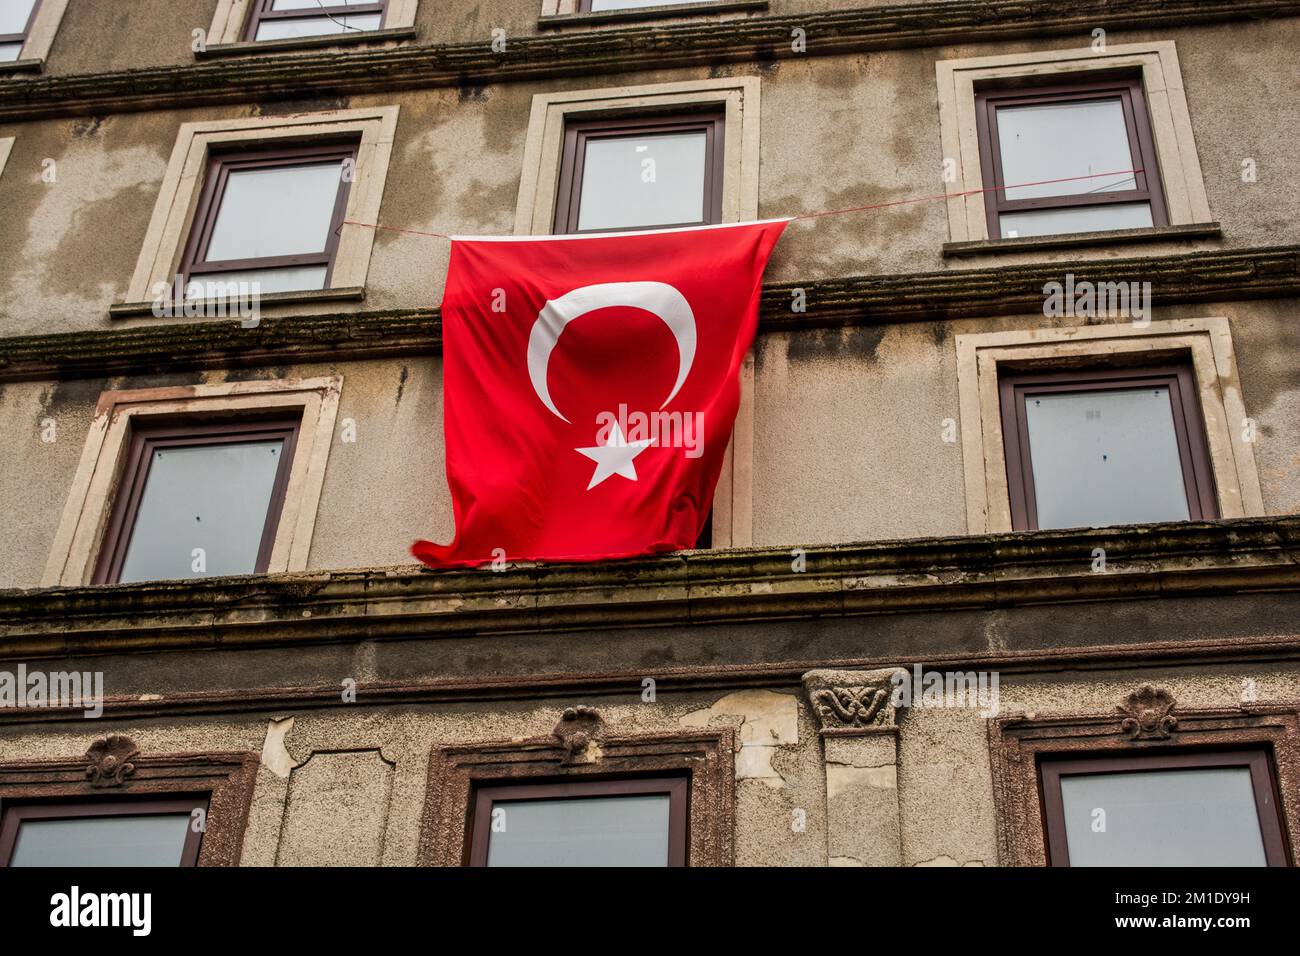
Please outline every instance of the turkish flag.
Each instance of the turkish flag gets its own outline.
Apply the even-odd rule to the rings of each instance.
[[[592,560],[693,547],[707,518],[739,403],[741,365],[755,333],[763,269],[788,220],[649,232],[543,237],[453,239],[442,311],[444,350],[444,414],[447,467],[457,533],[449,546],[418,540],[411,552],[429,566],[473,565],[498,559]]]

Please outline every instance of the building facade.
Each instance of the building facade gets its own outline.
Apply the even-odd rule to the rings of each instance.
[[[1300,3],[1284,0],[1024,1],[719,0],[662,7],[610,0],[132,0],[17,0],[0,5],[0,797],[0,863],[111,859],[210,865],[472,865],[485,863],[664,862],[694,865],[1010,865],[1214,862],[1291,865],[1300,824],[1300,202],[1294,190]],[[440,317],[449,234],[525,235],[739,221],[858,208],[790,224],[766,273],[760,321],[708,533],[695,551],[633,560],[428,571],[411,562],[410,542],[453,536],[443,452]]]

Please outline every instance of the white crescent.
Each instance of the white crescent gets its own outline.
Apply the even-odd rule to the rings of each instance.
[[[527,358],[529,375],[538,397],[551,412],[564,421],[570,422],[556,407],[549,393],[547,374],[551,354],[568,323],[596,309],[618,306],[635,307],[652,313],[663,321],[675,338],[679,354],[679,372],[673,388],[659,408],[664,408],[680,390],[692,367],[696,349],[696,324],[692,309],[684,296],[673,286],[661,282],[644,281],[596,284],[577,288],[554,300],[548,300],[540,311],[530,333]]]

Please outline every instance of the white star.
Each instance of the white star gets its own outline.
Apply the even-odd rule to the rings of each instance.
[[[606,445],[574,449],[578,452],[596,462],[596,467],[587,489],[590,490],[615,473],[636,482],[637,474],[632,460],[654,441],[649,439],[628,443],[616,422],[614,423]]]

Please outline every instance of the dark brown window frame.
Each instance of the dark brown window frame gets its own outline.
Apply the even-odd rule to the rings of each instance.
[[[724,171],[723,159],[725,147],[725,111],[710,111],[665,114],[642,114],[599,119],[569,120],[565,126],[553,230],[555,234],[577,234],[667,229],[691,226],[720,224],[721,220]],[[703,131],[706,137],[704,197],[704,217],[701,221],[611,228],[607,227],[584,230],[577,229],[585,160],[585,145],[589,139],[662,134],[684,131]]]
[[[1055,394],[1072,391],[1136,389],[1157,386],[1168,387],[1190,520],[1210,520],[1218,517],[1217,497],[1199,396],[1192,367],[1180,364],[1128,368],[1113,367],[1064,370],[1015,372],[998,369],[1000,410],[1013,530],[1038,530],[1038,517],[1026,415],[1022,415],[1024,396],[1035,394]]]
[[[214,261],[207,260],[207,251],[224,195],[229,173],[238,170],[311,165],[322,161],[356,159],[358,142],[351,141],[309,144],[272,148],[245,147],[234,150],[216,150],[209,156],[203,185],[182,258],[180,271],[184,284],[195,278],[236,271],[325,265],[324,289],[329,287],[340,238],[340,228],[345,217],[352,182],[341,175],[329,226],[325,249],[320,252]]]
[[[254,752],[211,752],[144,755],[128,736],[112,735],[94,742],[82,757],[0,762],[0,821],[8,818],[10,807],[25,808],[40,804],[109,803],[141,807],[151,800],[206,800],[205,824],[193,866],[233,866],[238,865],[261,758]],[[0,855],[0,861],[8,862],[11,844]]]
[[[1267,866],[1288,866],[1287,847],[1278,812],[1280,802],[1269,754],[1262,748],[1180,753],[1163,752],[1137,755],[1078,757],[1045,759],[1040,762],[1040,777],[1043,797],[1049,866],[1070,866],[1060,779],[1064,776],[1098,775],[1194,768],[1245,767],[1249,770]]]
[[[1039,767],[1048,760],[1257,749],[1269,754],[1277,798],[1276,806],[1289,863],[1293,861],[1292,847],[1300,829],[1300,704],[1245,704],[1237,707],[1181,708],[1167,691],[1145,686],[1128,695],[1117,707],[1079,713],[1040,712],[1032,716],[1010,715],[988,721],[987,728],[998,836],[998,864],[1004,866],[1045,866],[1049,864],[1047,823]]]
[[[280,438],[283,444],[264,525],[254,573],[264,573],[268,567],[284,502],[301,423],[301,415],[270,417],[259,415],[255,417],[211,419],[183,419],[167,416],[152,422],[133,419],[132,430],[123,459],[122,473],[100,550],[91,584],[115,583],[120,575],[149,473],[153,449],[161,447],[188,447]]]
[[[716,730],[646,734],[626,737],[599,737],[595,759],[577,759],[559,736],[435,748],[431,754],[417,866],[473,866],[475,809],[483,792],[494,787],[578,784],[676,777],[686,780],[684,866],[730,866],[733,862],[735,795],[734,765],[735,733],[727,727]]]
[[[18,43],[24,45],[29,35],[43,0],[35,0],[24,28],[23,33],[7,34],[0,35],[0,44],[5,44]],[[21,60],[22,51],[20,47],[19,54]]]
[[[371,3],[354,5],[330,4],[328,0],[321,0],[321,7],[309,7],[292,10],[276,11],[272,9],[274,0],[253,0],[249,12],[241,38],[245,41],[255,41],[258,27],[263,22],[270,20],[330,19],[344,14],[351,15],[380,13],[381,18],[377,29],[383,29],[387,14],[388,0],[375,0]],[[371,31],[344,31],[361,33]]]
[[[694,545],[694,549],[699,550],[705,550],[712,549],[712,543],[713,537],[712,532],[714,509],[711,505],[705,517],[704,525],[699,534]]]
[[[53,801],[13,802],[7,805],[0,819],[0,866],[9,866],[22,824],[32,820],[67,819],[85,819],[110,816],[134,816],[184,813],[192,818],[193,811],[200,808],[206,816],[209,800],[209,795],[198,794],[187,797],[110,799],[89,801]],[[203,831],[189,824],[179,866],[197,866]]]
[[[1152,130],[1141,77],[1119,77],[1043,87],[1009,88],[988,88],[977,91],[975,98],[977,133],[989,240],[1001,238],[1000,216],[1004,213],[1035,210],[1048,210],[1139,202],[1150,203],[1153,228],[1167,226],[1169,222]],[[1006,198],[997,121],[997,107],[1037,105],[1117,97],[1122,101],[1131,155],[1136,158],[1135,189],[1101,193],[1081,193],[1013,200]]]
[[[662,777],[632,778],[487,785],[475,787],[468,865],[478,867],[487,866],[491,831],[492,810],[497,803],[536,800],[665,794],[670,798],[667,866],[673,867],[685,866],[687,853],[686,834],[689,775]]]

